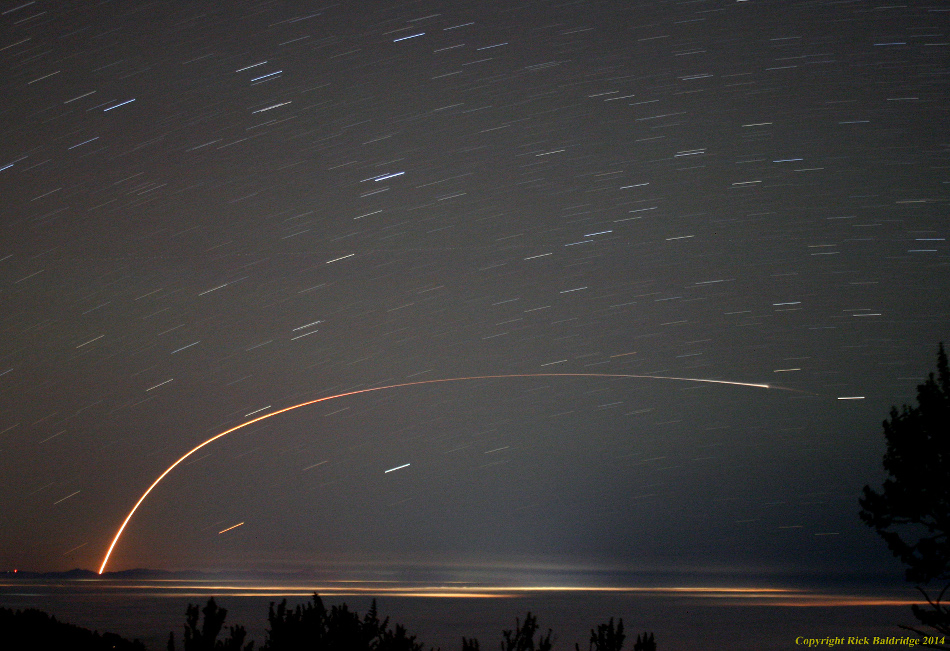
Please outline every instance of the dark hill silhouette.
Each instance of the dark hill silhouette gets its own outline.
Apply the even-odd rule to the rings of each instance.
[[[112,633],[100,633],[77,626],[61,622],[41,611],[34,609],[15,611],[0,607],[0,647],[9,651],[34,651],[48,649],[68,649],[72,651],[145,651],[144,645],[137,640],[130,641]]]
[[[391,625],[388,616],[381,621],[375,599],[363,617],[343,603],[327,609],[316,592],[309,602],[289,608],[286,599],[279,604],[270,603],[265,641],[259,651],[418,651],[426,651],[426,646],[400,624]],[[14,651],[65,649],[72,651],[147,651],[139,640],[130,641],[113,633],[101,633],[59,621],[55,617],[35,609],[16,611],[0,607],[0,649]],[[247,632],[243,626],[228,626],[222,639],[227,612],[211,598],[202,609],[196,604],[188,605],[180,648],[176,645],[176,636],[171,632],[168,640],[167,651],[181,648],[185,651],[255,651],[255,642],[246,640]],[[523,621],[516,617],[514,629],[502,631],[501,650],[506,651],[552,651],[553,631],[541,636],[537,618],[528,612]],[[621,619],[615,627],[613,618],[592,630],[588,651],[623,651],[625,636]],[[657,651],[652,632],[637,636],[632,651]],[[481,645],[477,639],[462,638],[462,651],[479,651]]]

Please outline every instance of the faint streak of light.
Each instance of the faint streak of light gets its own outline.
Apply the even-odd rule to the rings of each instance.
[[[154,386],[146,390],[146,392],[148,392],[154,389],[164,385],[172,381],[173,381],[174,378],[172,378]]]
[[[781,369],[773,370],[773,373],[790,372],[801,371],[801,368],[789,368],[787,369]]]
[[[54,438],[65,432],[67,430],[62,430],[40,441],[38,441],[38,444],[41,444],[53,439]]]
[[[103,109],[103,113],[125,105],[135,101],[134,97],[133,99],[131,99],[121,103],[105,109]]]
[[[226,287],[226,286],[231,283],[226,283],[211,289],[202,292],[198,294],[198,296],[202,296],[206,294],[210,293],[222,288]]]
[[[245,349],[245,352],[247,352],[266,345],[273,342],[273,340],[267,340],[267,341],[260,343]]]
[[[505,446],[498,448],[487,451],[483,454],[489,454],[500,451],[511,448],[509,447],[511,446]]]
[[[267,78],[282,73],[282,69],[278,71],[274,72],[266,75],[251,79],[250,81],[252,82]]]
[[[74,102],[78,99],[82,99],[84,97],[88,97],[94,93],[97,92],[93,90],[89,91],[89,92],[74,98],[66,100],[63,104],[69,104],[70,102]]]
[[[319,332],[319,330],[314,330],[290,338],[291,341],[311,335]]]
[[[351,257],[352,257],[356,254],[352,253],[338,258],[327,261],[326,264],[328,264]]]
[[[552,253],[544,253],[546,254],[541,254],[524,258],[524,260],[529,260],[538,258],[552,255]]]
[[[0,52],[1,51],[11,48],[31,40],[31,38],[29,37],[17,42],[4,47],[0,48]],[[4,15],[9,12],[5,11],[0,15]]]
[[[642,187],[648,185],[649,185],[648,181],[647,183],[642,183],[624,186],[620,186],[619,189],[626,189],[638,187]]]
[[[392,468],[383,472],[385,474],[398,470],[411,466],[410,465],[409,463],[396,467]]]
[[[353,218],[354,220],[361,219],[361,218],[373,215],[383,212],[382,210],[375,210],[377,211],[370,212]]]
[[[165,470],[143,493],[126,516],[113,538],[100,566],[98,573],[103,573],[113,550],[132,517],[154,488],[175,468],[195,453],[215,441],[233,432],[272,417],[307,406],[331,400],[373,392],[413,386],[457,382],[498,379],[563,377],[617,378],[642,379],[688,382],[693,382],[776,390],[795,391],[799,390],[766,384],[710,379],[667,376],[629,374],[564,373],[525,373],[519,374],[473,376],[416,381],[361,389],[319,398],[283,408],[257,417],[228,429],[205,440],[183,455]],[[167,380],[164,384],[173,380]]]
[[[30,85],[37,82],[42,80],[53,76],[60,73],[62,71],[57,71],[36,79],[27,83],[27,85]]]
[[[48,484],[28,494],[31,496],[36,494],[55,484],[57,482],[52,482]]]
[[[68,148],[67,150],[71,150],[73,149],[89,143],[99,139],[99,137],[97,136],[86,141],[79,143]]]
[[[252,114],[255,114],[263,112],[286,105],[292,103],[292,101],[288,101],[286,102],[280,103],[263,108],[252,112]]]
[[[327,461],[322,461],[315,464],[313,464],[302,469],[301,471],[306,471],[311,469],[325,464],[329,462]]]
[[[45,269],[36,272],[18,280],[13,283],[15,284],[19,284],[17,283],[23,282],[45,271]]]
[[[609,230],[605,231],[597,232],[589,234],[585,234],[584,237],[592,237],[598,235],[606,234],[614,232],[612,230]]]
[[[13,370],[14,367],[12,367],[0,373],[0,377],[1,376],[5,375]],[[6,431],[5,429],[4,431]],[[0,433],[2,433],[1,431]]]
[[[111,303],[111,300],[106,302],[98,305],[93,308],[92,308],[81,313],[81,315],[84,315],[96,310],[107,305]]]
[[[221,139],[216,139],[194,147],[184,150],[187,152],[191,152],[216,143],[221,142]]]
[[[35,4],[35,0],[30,0],[30,1],[7,10],[3,11],[0,15],[6,15]],[[30,40],[29,38],[25,40]]]
[[[542,364],[539,366],[543,367],[567,362],[569,360],[563,359],[565,360],[560,360],[552,362]]]
[[[157,334],[156,337],[160,337],[168,333],[178,329],[187,325],[183,323],[168,329],[162,332]]]
[[[862,400],[866,398],[863,396],[845,396],[843,397],[838,397],[837,400]]]
[[[105,336],[104,334],[97,337],[77,346],[76,345],[76,349],[80,348],[100,339],[104,337]]]
[[[175,354],[181,351],[191,347],[200,343],[200,339],[199,341],[197,341],[182,347],[171,352],[170,354]]]
[[[561,294],[574,292],[577,291],[585,290],[587,289],[586,285],[585,287],[581,287],[567,290],[560,291]]]
[[[263,408],[256,410],[244,415],[245,418],[265,410],[271,407],[271,405],[268,405]]]
[[[87,542],[79,545],[63,553],[63,556],[66,556],[75,551],[87,545],[89,543]]]
[[[397,42],[406,40],[414,38],[421,36],[425,34],[423,31],[422,33],[420,33],[395,39],[394,40],[393,42]]]
[[[76,495],[81,492],[81,490],[77,490],[77,491],[53,503],[53,505],[59,504],[60,503]]]
[[[245,523],[243,522],[237,524],[218,532],[219,535],[237,528],[241,526]]]
[[[17,163],[28,158],[28,156],[24,156],[18,159],[17,159],[10,163],[2,167],[0,167],[0,171],[2,171],[8,169],[12,167]],[[28,169],[32,169],[30,168],[25,168]]]
[[[235,73],[244,71],[268,63],[267,61],[262,61],[262,62],[241,68],[242,69],[235,70]]]

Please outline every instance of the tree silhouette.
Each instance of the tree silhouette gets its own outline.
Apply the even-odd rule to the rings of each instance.
[[[648,633],[644,632],[642,636],[638,635],[634,647],[634,651],[656,651],[656,645],[653,633]]]
[[[270,604],[268,619],[269,625],[263,651],[294,651],[301,649],[316,651],[423,651],[423,645],[410,636],[402,625],[396,625],[395,630],[389,628],[389,618],[380,621],[375,599],[362,619],[345,604],[326,609],[319,595],[314,594],[311,601],[292,610],[287,608],[285,599],[275,608],[274,602]]]
[[[503,641],[501,645],[502,651],[551,651],[552,647],[551,637],[553,632],[549,629],[547,636],[540,637],[536,646],[534,636],[538,629],[537,619],[529,611],[522,626],[516,617],[516,625],[514,630],[503,630]]]
[[[245,646],[246,631],[243,626],[237,626],[229,627],[229,636],[222,641],[217,640],[227,615],[227,610],[219,607],[211,597],[201,612],[203,619],[201,626],[198,625],[199,617],[199,607],[195,604],[189,604],[186,609],[186,622],[184,628],[183,639],[184,651],[253,651],[254,643],[250,642]],[[175,651],[174,635],[170,633],[167,647],[168,651]]]
[[[380,620],[376,599],[362,617],[343,603],[327,609],[317,593],[307,603],[288,608],[286,598],[278,604],[271,602],[268,611],[268,626],[262,651],[424,651],[425,647],[400,624],[391,629],[388,617]],[[183,637],[184,651],[253,651],[254,642],[245,643],[246,631],[243,626],[231,626],[227,638],[218,640],[228,612],[210,598],[204,608],[192,603],[187,606]],[[516,617],[514,630],[502,630],[501,651],[553,651],[552,631],[537,636],[539,629],[537,618],[528,611],[523,623]],[[616,625],[612,617],[609,622],[591,630],[590,651],[621,651],[625,638],[622,618]],[[634,651],[657,651],[652,632],[637,637]],[[462,637],[462,651],[480,651],[479,641]],[[167,651],[175,651],[174,634],[169,634]],[[144,651],[137,641],[138,646],[126,647],[129,651]]]
[[[611,618],[608,623],[599,625],[596,632],[592,628],[589,646],[589,651],[621,651],[626,636],[623,634],[623,621],[621,617],[616,628],[614,626],[613,618]],[[579,645],[575,643],[575,650],[580,651]]]
[[[922,587],[917,586],[930,605],[929,610],[913,605],[913,613],[920,623],[950,636],[950,608],[941,602],[950,585],[950,368],[942,342],[938,350],[937,377],[931,372],[925,382],[917,387],[917,407],[891,408],[890,417],[883,424],[887,447],[882,463],[887,474],[880,493],[865,485],[860,501],[860,518],[881,536],[893,554],[906,565],[906,580],[925,585],[932,581],[948,583],[934,600]],[[903,627],[923,635],[918,629]]]

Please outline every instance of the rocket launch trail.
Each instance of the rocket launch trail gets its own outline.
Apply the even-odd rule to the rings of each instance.
[[[560,373],[527,373],[521,374],[486,375],[415,381],[361,389],[310,400],[276,410],[251,419],[217,434],[202,442],[184,454],[160,474],[143,493],[128,513],[114,536],[102,561],[98,573],[102,574],[106,568],[112,553],[134,514],[157,485],[178,466],[195,453],[215,441],[236,431],[270,418],[307,406],[336,399],[367,393],[423,385],[497,379],[538,378],[620,378],[703,383],[763,389],[794,391],[796,390],[762,383],[752,383],[712,379],[629,374]]]

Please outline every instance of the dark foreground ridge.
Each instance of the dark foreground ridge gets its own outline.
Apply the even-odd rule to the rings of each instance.
[[[59,621],[54,617],[35,609],[16,611],[0,607],[0,647],[13,651],[51,649],[68,649],[72,651],[145,651],[145,646],[137,640],[129,641],[113,633],[100,633]]]
[[[362,617],[343,603],[327,609],[318,594],[306,603],[289,609],[285,598],[279,605],[271,602],[268,614],[268,625],[261,651],[426,651],[426,646],[400,624],[390,625],[389,618],[380,619],[375,600]],[[147,651],[139,640],[130,641],[112,633],[100,633],[58,621],[54,617],[35,609],[16,611],[0,607],[0,647],[14,651],[45,649],[69,649],[73,651]],[[227,612],[211,598],[203,608],[191,603],[186,610],[186,618],[181,637],[170,632],[166,651],[255,651],[255,641],[246,641],[247,633],[243,625],[229,626],[222,639]],[[552,651],[555,637],[551,628],[543,635],[536,617],[528,611],[523,620],[516,618],[514,628],[502,631],[501,651]],[[588,651],[623,651],[626,638],[622,618],[615,624],[613,618],[591,630]],[[653,633],[637,635],[631,651],[657,651]],[[481,651],[480,640],[462,637],[461,651]],[[575,651],[581,651],[581,645],[574,644]]]

